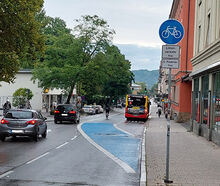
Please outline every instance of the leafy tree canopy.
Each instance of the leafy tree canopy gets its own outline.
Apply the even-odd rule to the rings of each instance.
[[[0,70],[0,81],[12,82],[16,73],[19,69],[20,65],[19,58],[21,58],[28,52],[34,55],[36,51],[42,51],[44,44],[43,36],[39,33],[40,27],[40,23],[36,20],[36,16],[40,11],[43,5],[43,0],[37,0],[39,1],[31,0],[0,0],[0,44],[1,42],[0,49],[0,66],[2,67]]]

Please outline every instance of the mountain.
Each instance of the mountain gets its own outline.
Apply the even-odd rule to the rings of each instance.
[[[148,90],[149,89],[155,84],[158,82],[159,74],[159,70],[151,70],[153,71],[145,70],[133,70],[132,72],[134,73],[135,79],[134,77],[136,83],[137,82],[145,82],[147,86]]]

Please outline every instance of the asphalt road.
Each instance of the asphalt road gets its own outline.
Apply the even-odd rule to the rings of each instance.
[[[125,123],[124,113],[120,112],[115,112],[110,114],[110,119],[106,120],[104,114],[94,115],[95,116],[82,117],[79,125],[67,124],[55,124],[51,121],[48,122],[48,135],[46,139],[41,139],[36,143],[30,138],[25,137],[7,138],[5,142],[0,142],[0,186],[42,186],[53,185],[57,186],[72,185],[127,185],[139,185],[140,173],[140,162],[141,144],[142,136],[145,124],[136,122]]]

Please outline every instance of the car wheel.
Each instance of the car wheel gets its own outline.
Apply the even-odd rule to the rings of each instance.
[[[44,133],[42,135],[43,138],[46,138],[47,134],[47,128]]]
[[[57,124],[58,123],[57,120],[54,120],[54,123]]]
[[[5,136],[1,136],[0,139],[3,143],[4,142],[6,137]]]

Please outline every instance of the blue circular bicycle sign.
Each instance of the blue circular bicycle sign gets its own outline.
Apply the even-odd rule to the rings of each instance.
[[[159,35],[162,41],[166,43],[167,44],[178,44],[176,43],[180,42],[184,35],[184,29],[182,24],[178,21],[174,19],[169,19],[161,24],[159,31]]]

